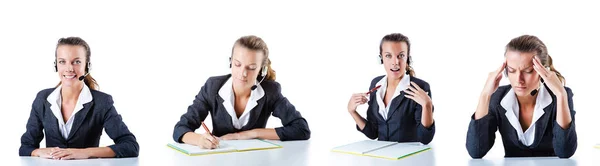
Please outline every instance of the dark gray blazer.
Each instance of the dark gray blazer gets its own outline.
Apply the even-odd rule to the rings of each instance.
[[[44,137],[44,130],[46,138],[46,147],[75,148],[79,148],[98,147],[103,127],[115,144],[107,147],[112,149],[118,158],[123,157],[137,157],[139,153],[139,146],[134,135],[130,132],[113,105],[113,101],[111,96],[102,92],[90,89],[93,99],[92,101],[83,105],[83,109],[76,113],[73,117],[75,119],[69,135],[67,139],[62,136],[59,129],[58,120],[54,115],[50,109],[51,105],[46,99],[56,88],[51,88],[40,91],[37,96],[32,105],[32,109],[26,127],[26,131],[21,138],[21,145],[19,152],[19,156],[30,156],[33,150],[40,148],[39,144]]]
[[[250,111],[249,122],[239,130],[233,127],[231,117],[223,105],[224,99],[219,96],[218,92],[221,88],[232,75],[225,75],[223,76],[217,76],[209,78],[196,96],[193,104],[188,107],[188,112],[182,115],[179,122],[175,125],[173,135],[174,141],[181,143],[183,135],[188,132],[193,132],[201,126],[201,122],[210,114],[212,119],[213,127],[212,133],[216,136],[222,136],[226,134],[249,130],[257,128],[265,128],[268,118],[272,115],[280,119],[283,127],[274,128],[281,141],[290,140],[306,140],[310,138],[310,131],[307,122],[289,101],[281,93],[281,88],[278,82],[268,80],[264,80],[261,85],[266,94],[256,102],[259,104]]]
[[[557,156],[561,158],[569,158],[575,153],[577,146],[577,136],[575,128],[575,112],[572,99],[573,94],[570,88],[565,87],[568,97],[568,103],[572,120],[569,128],[563,129],[557,124],[556,119],[557,109],[556,96],[551,92],[549,88],[546,88],[552,97],[553,102],[543,109],[545,113],[535,122],[535,138],[532,146],[527,146],[520,142],[517,134],[515,130],[508,120],[505,114],[507,111],[500,105],[501,101],[511,88],[510,84],[498,88],[491,96],[488,115],[474,121],[474,114],[472,115],[468,130],[467,137],[466,146],[469,153],[473,158],[482,158],[490,150],[494,143],[495,139],[495,133],[498,129],[502,137],[505,153],[505,157],[526,157],[549,156]]]
[[[379,114],[379,107],[376,97],[376,92],[372,93],[370,93],[367,112],[366,124],[363,130],[356,126],[357,130],[358,130],[365,134],[368,138],[373,139],[377,138],[382,141],[409,142],[420,142],[424,144],[427,144],[431,142],[435,133],[435,124],[426,129],[421,122],[422,108],[419,104],[412,100],[405,97],[405,92],[401,92],[400,95],[391,100],[387,121]],[[428,83],[415,77],[410,77],[410,81],[414,82],[431,96],[431,91]],[[369,88],[370,89],[374,88],[376,85],[384,76],[380,76],[373,79]]]

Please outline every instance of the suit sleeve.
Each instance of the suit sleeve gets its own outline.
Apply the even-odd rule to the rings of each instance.
[[[467,134],[466,147],[470,156],[473,158],[481,158],[486,155],[488,151],[492,148],[495,140],[495,132],[498,130],[496,114],[497,110],[493,106],[491,103],[488,109],[488,114],[481,118],[475,121],[474,114],[472,115]]]
[[[281,127],[275,128],[276,133],[279,137],[281,141],[294,140],[309,140],[311,133],[307,122],[296,109],[288,100],[288,99],[281,94],[281,89],[279,84],[276,84],[276,89],[277,93],[275,98],[273,110],[273,114],[272,115],[280,119],[283,126]]]
[[[368,104],[366,119],[361,117],[365,123],[365,127],[361,130],[359,126],[355,125],[357,130],[361,132],[370,139],[374,139],[378,138],[378,129],[377,112],[372,106],[377,105],[376,92],[370,94]],[[374,88],[376,84],[378,79],[374,79],[373,81],[372,79],[371,86],[368,88],[370,89]]]
[[[179,143],[183,143],[182,140],[183,135],[188,132],[193,132],[200,127],[202,123],[208,115],[209,111],[211,107],[208,103],[208,95],[207,88],[209,88],[209,84],[210,80],[209,79],[205,85],[204,85],[196,96],[192,104],[188,108],[187,112],[181,116],[180,121],[176,124],[174,128],[173,137],[174,141]]]
[[[43,117],[41,112],[40,112],[43,106],[43,101],[42,97],[38,94],[32,105],[32,107],[29,118],[26,125],[26,129],[25,133],[21,136],[21,145],[19,149],[19,156],[31,156],[32,151],[39,148],[41,140],[45,137],[42,131],[44,127],[42,121]]]
[[[114,106],[113,105],[113,101],[111,96],[108,100],[110,106],[108,111],[104,117],[104,125],[105,131],[109,137],[113,140],[115,144],[107,147],[111,148],[115,152],[116,158],[131,157],[138,157],[139,153],[139,145],[135,137],[129,130],[125,123],[123,121],[121,115],[118,114]]]
[[[423,109],[421,105],[417,104],[414,111],[414,118],[417,124],[417,136],[419,141],[424,144],[429,144],[432,140],[434,136],[435,132],[435,123],[428,127],[423,126],[421,122],[422,116],[422,109]],[[423,85],[423,90],[427,92],[431,99],[432,95],[430,88],[428,84]],[[432,111],[433,113],[433,109],[432,107]]]
[[[568,99],[568,107],[570,111],[571,118],[572,120],[568,128],[564,129],[556,122],[556,117],[553,118],[554,122],[553,123],[553,143],[555,154],[560,158],[568,158],[572,156],[575,152],[577,148],[577,136],[575,128],[575,111],[573,105],[573,99],[572,101],[573,94],[570,88],[566,88]]]

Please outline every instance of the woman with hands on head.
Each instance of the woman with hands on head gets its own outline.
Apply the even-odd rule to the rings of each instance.
[[[420,79],[415,77],[414,71],[411,66],[410,43],[409,39],[405,36],[399,33],[395,33],[384,36],[380,43],[380,58],[387,75],[379,76],[373,79],[369,88],[373,90],[366,93],[354,93],[348,103],[348,112],[356,122],[357,130],[363,133],[370,139],[377,139],[383,141],[406,142],[419,142],[426,144],[431,142],[435,133],[435,126],[433,118],[433,106],[431,98],[431,91],[428,83]],[[367,115],[366,119],[359,115],[356,111],[357,106],[368,103]]]
[[[574,154],[577,147],[577,135],[575,129],[574,111],[572,98],[573,94],[570,88],[564,86],[565,78],[554,68],[552,59],[548,53],[546,46],[539,38],[529,35],[524,35],[513,39],[506,45],[505,62],[495,71],[490,73],[480,97],[476,112],[472,115],[467,134],[466,147],[472,158],[482,158],[493,146],[495,139],[495,133],[497,129],[501,134],[505,152],[505,157],[520,157],[557,156],[561,158],[569,158]],[[511,85],[498,86],[503,73],[508,77]]]

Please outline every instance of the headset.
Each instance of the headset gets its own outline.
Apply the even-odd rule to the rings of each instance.
[[[266,76],[268,72],[268,66],[266,64],[267,60],[265,60],[262,65],[260,72],[261,74],[260,73],[261,80],[256,84],[251,87],[251,90],[255,90],[258,86],[258,85],[262,83],[266,77]],[[229,57],[229,68],[232,68],[232,59],[233,58]]]

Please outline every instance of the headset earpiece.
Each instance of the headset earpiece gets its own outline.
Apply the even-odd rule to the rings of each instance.
[[[407,55],[408,56],[407,59],[406,74],[410,75],[409,67],[410,69],[411,67],[411,56]]]
[[[54,61],[54,71],[57,72],[58,72],[57,65],[56,61]]]
[[[86,67],[86,73],[89,73],[91,69],[91,62],[88,61]]]
[[[261,70],[261,77],[265,77],[267,75],[268,71],[268,67],[266,66],[264,66]]]
[[[232,68],[232,59],[233,58],[229,57],[229,68]]]
[[[380,64],[384,64],[383,63],[382,55],[377,56],[379,57],[380,63]]]

